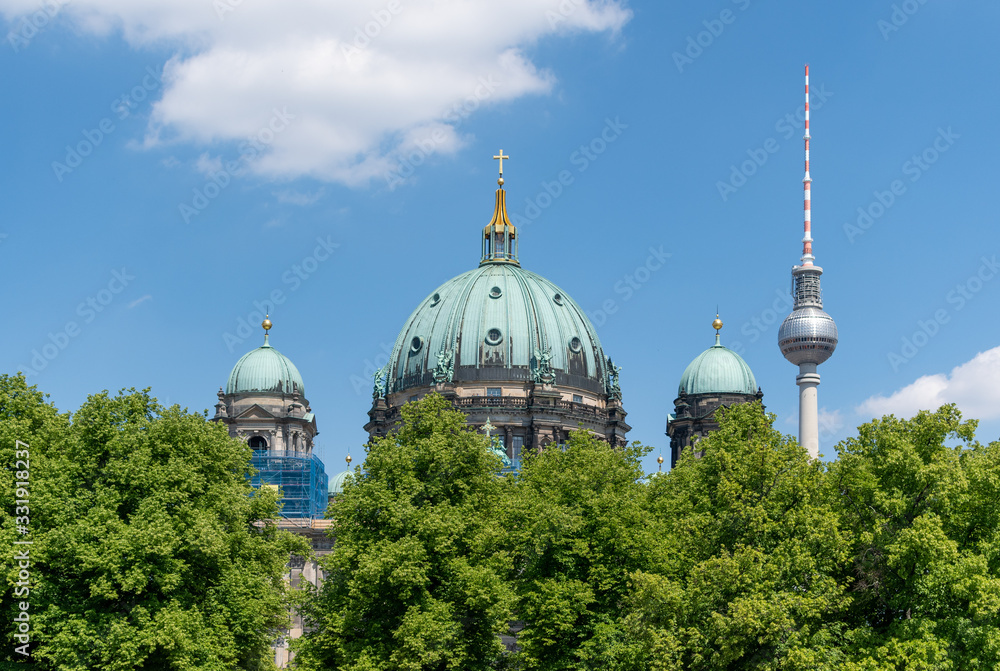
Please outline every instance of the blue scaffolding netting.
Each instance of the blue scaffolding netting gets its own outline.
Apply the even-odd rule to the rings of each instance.
[[[252,466],[258,472],[251,477],[251,483],[254,488],[259,488],[263,485],[277,486],[282,491],[282,503],[281,515],[286,518],[322,518],[326,511],[328,499],[328,479],[323,462],[314,454],[306,455],[299,452],[280,450],[254,450]]]

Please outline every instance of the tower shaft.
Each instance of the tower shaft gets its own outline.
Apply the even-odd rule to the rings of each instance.
[[[810,128],[809,117],[809,65],[805,69],[805,131],[803,136],[805,153],[803,245],[801,262],[791,270],[794,282],[794,304],[792,313],[786,318],[779,329],[778,344],[786,359],[800,368],[795,382],[799,387],[799,442],[813,459],[819,457],[818,397],[817,388],[820,383],[818,365],[826,361],[834,352],[839,338],[835,322],[824,310],[820,282],[823,269],[814,264],[811,222]]]
[[[799,442],[807,451],[811,458],[817,459],[819,455],[818,414],[818,395],[817,388],[820,383],[820,377],[818,373],[816,364],[802,363],[799,367],[799,374],[796,379],[796,383],[799,387]]]

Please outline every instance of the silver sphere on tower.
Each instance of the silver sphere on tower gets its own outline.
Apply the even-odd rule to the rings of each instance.
[[[835,351],[838,341],[838,330],[833,318],[819,307],[808,306],[796,309],[783,321],[778,334],[778,343],[784,357],[794,365],[824,363]]]

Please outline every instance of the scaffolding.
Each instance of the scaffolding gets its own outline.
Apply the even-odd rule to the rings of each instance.
[[[328,479],[323,462],[314,454],[282,450],[269,450],[261,449],[253,451],[252,466],[257,471],[251,478],[251,484],[256,490],[262,486],[277,486],[282,493],[281,504],[281,516],[285,518],[323,518],[327,507],[328,499]]]

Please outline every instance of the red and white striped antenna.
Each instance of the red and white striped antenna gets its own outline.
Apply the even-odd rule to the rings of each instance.
[[[809,266],[813,265],[811,226],[811,181],[809,164],[810,160],[809,152],[810,134],[809,111],[809,67],[806,63],[805,68],[805,117],[804,121],[805,173],[803,181],[804,189],[804,224],[803,251],[801,261],[803,266]]]

